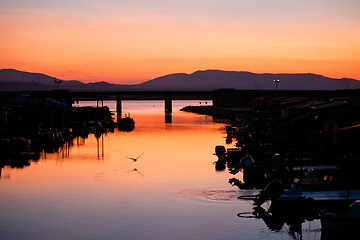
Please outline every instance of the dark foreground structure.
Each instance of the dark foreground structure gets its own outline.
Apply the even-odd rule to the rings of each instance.
[[[226,145],[234,143],[234,147],[215,146],[215,154],[219,157],[214,167],[218,171],[227,170],[235,176],[229,179],[229,183],[243,189],[262,189],[259,194],[239,196],[241,200],[252,200],[254,205],[253,212],[238,213],[239,217],[262,219],[271,230],[280,230],[286,223],[289,227],[289,233],[302,235],[302,223],[320,218],[322,231],[321,238],[326,239],[351,238],[357,233],[360,226],[360,215],[359,206],[354,209],[354,203],[358,206],[360,199],[360,151],[358,139],[360,135],[360,99],[357,92],[335,91],[305,95],[296,95],[281,93],[254,98],[251,107],[233,103],[219,107],[189,107],[182,110],[227,117],[228,123],[226,129]],[[239,179],[235,177],[240,170],[243,174]],[[261,206],[265,201],[269,202],[268,208]]]
[[[0,177],[1,175],[1,168],[6,165],[12,167],[21,168],[25,166],[30,165],[30,161],[37,161],[40,157],[41,153],[50,153],[57,152],[61,149],[71,147],[73,138],[87,138],[89,134],[93,134],[98,138],[104,133],[111,131],[117,126],[113,119],[108,107],[100,107],[96,108],[90,107],[79,107],[75,108],[61,100],[54,98],[44,98],[30,97],[26,95],[17,95],[9,97],[2,97],[0,103]]]
[[[245,174],[249,183],[253,181],[255,185],[260,182],[263,188],[268,182],[264,176],[274,175],[275,179],[277,173],[284,177],[284,172],[280,174],[280,167],[288,168],[290,179],[316,173],[310,171],[315,166],[323,166],[322,170],[317,167],[317,175],[320,171],[326,172],[324,166],[327,166],[328,175],[320,174],[315,181],[322,182],[340,182],[339,174],[343,183],[360,186],[360,181],[357,175],[360,168],[360,151],[358,139],[360,132],[360,99],[357,94],[344,96],[342,92],[328,92],[313,96],[298,96],[282,94],[276,94],[254,99],[252,108],[218,108],[213,108],[214,114],[223,111],[227,111],[229,124],[226,128],[227,137],[226,141],[229,145],[234,140],[236,148],[227,152],[226,165],[230,171],[237,171],[239,159],[248,155],[252,157],[257,167],[256,174]],[[274,160],[274,153],[279,157]],[[313,184],[316,178],[312,178]]]

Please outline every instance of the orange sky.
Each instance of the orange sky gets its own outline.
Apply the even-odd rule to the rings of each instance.
[[[86,82],[103,81],[128,84],[138,83],[171,73],[191,73],[198,70],[215,69],[225,70],[278,73],[305,73],[310,72],[338,78],[345,77],[360,79],[360,18],[358,14],[360,10],[360,2],[356,0],[326,0],[296,2],[283,0],[273,1],[261,0],[253,2],[229,0],[225,1],[179,1],[144,0],[135,2],[106,0],[102,1],[93,1],[14,0],[2,4],[0,12],[0,26],[1,42],[0,69],[9,68],[25,71],[42,73],[66,80],[74,79]]]

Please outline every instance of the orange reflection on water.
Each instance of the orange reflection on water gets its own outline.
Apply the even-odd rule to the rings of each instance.
[[[214,144],[218,144],[222,141],[220,128],[222,124],[213,123],[211,118],[197,115],[185,114],[174,116],[171,124],[164,124],[164,114],[158,114],[154,115],[146,114],[148,115],[138,116],[134,115],[136,126],[134,132],[118,132],[110,136],[109,144],[110,158],[110,162],[119,161],[126,166],[133,166],[146,172],[146,176],[158,177],[193,176],[207,175],[213,171],[212,161],[216,160],[213,155]],[[133,162],[127,157],[136,157],[142,154],[138,161]]]
[[[217,174],[212,163],[218,159],[213,154],[215,146],[225,142],[222,132],[223,124],[213,122],[211,117],[179,112],[172,116],[172,123],[165,123],[164,113],[136,113],[132,115],[136,123],[134,131],[128,132],[119,131],[103,134],[98,140],[92,133],[85,139],[75,138],[68,148],[64,147],[55,153],[43,153],[41,159],[37,162],[32,162],[31,166],[18,171],[14,170],[10,171],[11,179],[11,185],[17,183],[23,187],[27,184],[39,188],[86,188],[93,188],[100,185],[105,185],[121,189],[152,188],[172,188],[173,186],[184,187],[212,182],[219,177],[216,184],[227,185],[227,176]],[[130,159],[140,156],[136,162]]]
[[[226,172],[216,172],[213,163],[218,159],[213,154],[215,146],[224,143],[223,124],[214,122],[211,117],[177,112],[172,115],[172,123],[165,123],[164,113],[145,114],[137,113],[132,116],[137,124],[132,132],[118,131],[104,134],[98,139],[91,133],[86,139],[76,138],[67,146],[54,153],[42,153],[40,159],[21,169],[5,168],[3,174],[10,177],[0,180],[2,216],[0,222],[14,228],[21,225],[28,228],[17,232],[18,236],[39,233],[43,236],[53,236],[55,231],[56,239],[63,239],[76,234],[82,239],[88,239],[88,235],[95,236],[99,239],[112,239],[112,237],[124,239],[141,239],[150,232],[155,233],[151,239],[178,239],[175,232],[190,232],[199,240],[213,235],[212,229],[213,223],[208,224],[202,219],[216,219],[216,226],[221,223],[221,229],[231,224],[236,225],[231,216],[238,210],[237,191],[228,182],[230,175]],[[191,226],[197,226],[207,231],[198,231]],[[13,230],[6,230],[5,233],[13,234]],[[207,236],[195,236],[200,232]],[[136,162],[129,158],[137,158]],[[220,209],[218,203],[223,203]],[[217,220],[222,215],[221,221]]]

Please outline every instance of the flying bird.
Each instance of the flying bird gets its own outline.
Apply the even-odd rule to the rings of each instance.
[[[135,162],[144,154],[142,153],[137,157],[135,158],[129,157],[127,157]]]

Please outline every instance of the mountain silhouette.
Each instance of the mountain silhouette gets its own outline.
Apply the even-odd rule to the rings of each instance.
[[[138,85],[147,90],[160,88],[168,90],[210,90],[222,88],[231,88],[247,90],[274,90],[276,87],[274,80],[279,79],[280,81],[278,85],[279,90],[321,90],[354,89],[360,88],[360,81],[353,79],[338,79],[330,78],[319,75],[309,73],[305,74],[271,74],[267,73],[263,74],[259,74],[248,72],[227,71],[215,70],[207,70],[205,71],[197,71],[191,74],[186,74],[182,73],[176,74],[172,74],[163,76]]]
[[[95,91],[122,90],[128,88],[126,87],[132,85],[111,84],[103,81],[92,83],[84,83],[80,81],[74,80],[63,80],[43,74],[39,73],[33,73],[20,71],[12,69],[2,69],[0,72],[0,91],[39,91],[59,89],[68,89],[71,91]]]
[[[71,91],[129,91],[134,90],[138,91],[149,90],[211,90],[225,88],[230,88],[248,90],[274,90],[276,87],[274,80],[279,78],[278,87],[279,90],[327,90],[350,89],[360,89],[360,81],[354,79],[344,78],[340,79],[330,78],[320,75],[310,73],[300,74],[288,74],[284,73],[278,74],[274,74],[268,73],[260,74],[242,71],[229,71],[213,70],[197,71],[191,74],[181,73],[170,74],[163,76],[138,84],[131,85],[117,84],[112,84],[102,81],[91,83],[84,83],[80,81],[72,80],[63,80],[40,73],[32,73],[20,71],[12,69],[2,69],[0,72],[0,91],[25,91],[23,90],[33,91],[37,90],[68,89]]]

